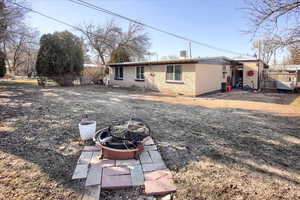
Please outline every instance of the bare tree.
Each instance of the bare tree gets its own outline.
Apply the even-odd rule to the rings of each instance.
[[[106,64],[106,60],[105,57],[111,53],[116,46],[118,41],[118,37],[121,33],[121,29],[115,25],[114,21],[110,21],[104,26],[96,26],[92,24],[84,25],[81,30],[81,31],[84,35],[88,41],[90,46],[96,51],[98,55],[101,60],[102,64]]]
[[[86,25],[81,28],[81,31],[84,35],[88,41],[90,46],[95,50],[102,63],[102,64],[106,64],[107,57],[110,57],[111,54],[115,49],[120,48],[124,49],[128,52],[131,57],[142,57],[147,54],[148,49],[150,44],[150,40],[146,33],[144,33],[144,29],[140,25],[134,24],[130,24],[127,31],[123,33],[122,29],[111,20],[106,25],[102,26],[96,26],[92,24]]]
[[[36,58],[39,45],[38,42],[38,38],[39,34],[38,32],[34,30],[30,30],[30,28],[25,26],[23,32],[20,32],[14,39],[8,40],[3,42],[5,47],[5,52],[7,60],[8,67],[11,74],[23,75],[27,75],[29,76],[33,73],[34,69],[34,66]]]
[[[129,26],[127,31],[122,33],[120,36],[120,42],[118,46],[123,48],[128,51],[129,55],[132,57],[142,58],[146,55],[148,54],[148,50],[150,45],[150,38],[149,38],[147,33],[144,32],[144,28],[140,25],[132,23]]]
[[[281,42],[279,41],[275,38],[265,38],[267,39],[259,40],[255,41],[253,44],[253,49],[257,50],[256,51],[257,58],[258,58],[265,62],[265,63],[269,63],[272,57],[275,53],[281,46]]]
[[[245,0],[248,6],[249,17],[251,26],[248,32],[254,34],[255,36],[261,34],[265,35],[276,37],[276,45],[283,47],[289,46],[300,42],[300,26],[299,24],[300,20],[299,16],[300,6],[300,0]]]
[[[18,4],[24,5],[26,1],[6,0],[0,0],[0,44],[4,45],[3,44],[4,41],[8,41],[13,39],[18,35],[20,34],[20,30],[24,29],[23,28],[24,22],[23,24],[24,17],[27,12],[25,9],[20,7],[15,4],[14,3],[14,2],[18,2]]]
[[[24,20],[25,15],[28,11],[21,7],[16,4],[17,3],[21,5],[26,5],[26,2],[22,0],[0,0],[0,46],[1,50],[6,54],[6,62],[8,66],[10,73],[15,72],[22,68],[29,62],[33,62],[31,58],[33,54],[32,53],[32,43],[34,38],[33,33],[28,30],[30,28],[25,25]]]

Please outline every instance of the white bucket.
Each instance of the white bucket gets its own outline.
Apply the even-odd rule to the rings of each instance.
[[[79,122],[79,127],[80,135],[82,139],[82,140],[86,140],[91,139],[94,137],[96,130],[96,121],[92,121],[93,123],[86,125],[81,125]]]

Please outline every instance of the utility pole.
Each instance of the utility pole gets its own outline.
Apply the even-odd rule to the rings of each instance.
[[[259,40],[258,43],[258,60],[262,59],[261,58],[261,40]]]
[[[191,42],[189,42],[189,51],[190,59],[192,59],[192,51]]]

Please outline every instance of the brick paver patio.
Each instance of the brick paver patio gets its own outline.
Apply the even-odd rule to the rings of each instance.
[[[97,200],[100,198],[101,188],[106,189],[118,189],[132,187],[145,187],[145,195],[165,195],[176,191],[176,188],[173,182],[171,171],[166,166],[152,138],[144,143],[145,149],[140,155],[138,160],[116,160],[100,159],[100,153],[98,148],[94,146],[85,146],[75,168],[72,179],[86,179],[85,185],[86,190],[82,200]]]

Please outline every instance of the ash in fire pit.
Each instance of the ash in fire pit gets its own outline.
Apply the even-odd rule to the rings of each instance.
[[[97,145],[101,148],[102,152],[102,156],[107,158],[114,159],[128,159],[137,158],[140,152],[144,150],[143,142],[150,134],[150,128],[142,120],[136,119],[132,119],[130,120],[118,125],[108,127],[97,132],[95,136],[95,141]]]

